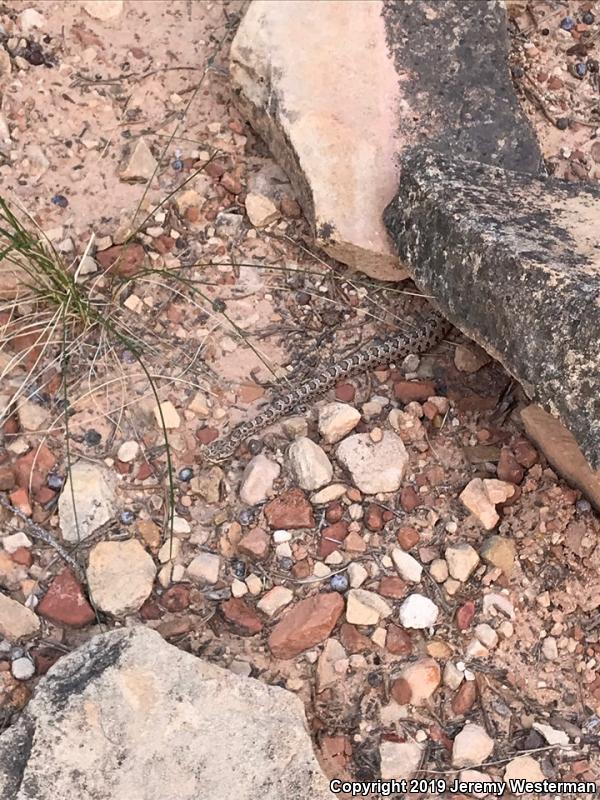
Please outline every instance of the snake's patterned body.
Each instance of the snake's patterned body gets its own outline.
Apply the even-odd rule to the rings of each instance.
[[[216,440],[204,448],[203,453],[207,460],[217,463],[228,459],[242,442],[279,419],[293,412],[296,407],[322,394],[331,388],[342,378],[346,378],[389,363],[413,353],[421,353],[427,351],[441,341],[450,328],[450,324],[436,313],[431,313],[416,330],[406,333],[400,333],[390,338],[381,344],[370,345],[348,357],[332,363],[313,377],[275,398],[266,409],[253,418],[238,425],[226,436]]]

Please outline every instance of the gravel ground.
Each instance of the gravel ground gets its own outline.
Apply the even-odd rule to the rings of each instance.
[[[0,558],[0,720],[10,724],[49,665],[100,630],[140,621],[185,650],[268,683],[282,685],[301,696],[323,769],[332,777],[440,777],[473,767],[494,778],[515,774],[598,781],[600,720],[598,522],[588,503],[553,472],[522,433],[518,413],[526,399],[500,367],[455,331],[431,353],[340,383],[330,395],[273,427],[220,467],[201,463],[201,447],[262,406],[273,382],[299,378],[325,362],[419,319],[422,301],[409,282],[390,288],[349,273],[314,251],[291,186],[232,106],[227,79],[227,47],[242,12],[242,3],[137,2],[103,3],[115,16],[98,20],[98,3],[2,4],[0,172],[6,198],[23,206],[68,264],[88,256],[79,283],[144,349],[144,364],[156,381],[172,464],[175,518],[168,523],[168,461],[157,401],[130,345],[94,331],[76,341],[67,360],[26,301],[0,311],[4,406],[21,384],[27,389],[4,420],[0,484],[15,506],[73,552],[86,573],[78,576],[30,524],[3,508]],[[590,64],[598,24],[580,22],[597,4],[567,4],[576,26],[564,31],[565,3],[512,3],[515,78],[553,171],[572,180],[600,176],[595,140],[599,81]],[[592,39],[586,57],[564,51]],[[69,450],[65,447],[65,381],[67,385]],[[140,224],[135,246],[119,243]],[[577,62],[588,64],[583,79],[571,74]]]

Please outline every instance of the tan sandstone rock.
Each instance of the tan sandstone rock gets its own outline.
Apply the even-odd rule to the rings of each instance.
[[[332,256],[379,279],[399,279],[405,276],[382,222],[382,211],[395,193],[397,182],[398,79],[387,44],[381,1],[331,0],[322,3],[255,0],[248,9],[232,44],[230,70],[234,91],[241,109],[267,143],[291,180],[304,213],[314,229],[319,244]]]

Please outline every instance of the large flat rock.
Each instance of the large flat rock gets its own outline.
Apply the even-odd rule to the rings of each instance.
[[[425,140],[442,150],[525,171],[538,171],[541,159],[534,135],[520,110],[508,72],[506,21],[503,4],[481,0],[432,1],[296,0],[252,0],[232,44],[230,68],[233,90],[241,109],[287,173],[319,243],[331,256],[378,279],[397,279],[407,276],[382,223],[382,212],[394,195],[399,181],[398,161],[405,148]]]
[[[33,697],[19,721],[0,737],[0,796],[5,800],[153,800],[164,797],[180,800],[222,800],[227,797],[242,800],[316,800],[333,797],[313,753],[301,701],[290,692],[232,674],[166,644],[156,632],[141,627],[102,634],[59,661],[40,682]]]
[[[398,196],[385,212],[386,223],[418,286],[429,295],[455,325],[490,352],[521,382],[531,398],[538,400],[573,433],[593,468],[600,467],[600,187],[534,177],[426,151],[416,151],[405,160]]]

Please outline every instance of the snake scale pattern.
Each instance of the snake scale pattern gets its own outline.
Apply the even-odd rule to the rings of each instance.
[[[203,449],[203,455],[209,462],[218,463],[230,458],[240,444],[261,430],[294,411],[297,406],[303,404],[324,393],[331,388],[341,379],[356,375],[378,366],[383,366],[412,353],[421,353],[430,349],[442,340],[451,326],[443,317],[436,313],[431,313],[416,329],[408,333],[398,333],[381,344],[369,345],[350,356],[330,364],[313,377],[273,399],[266,409],[253,418],[238,425],[227,435],[212,442]]]

